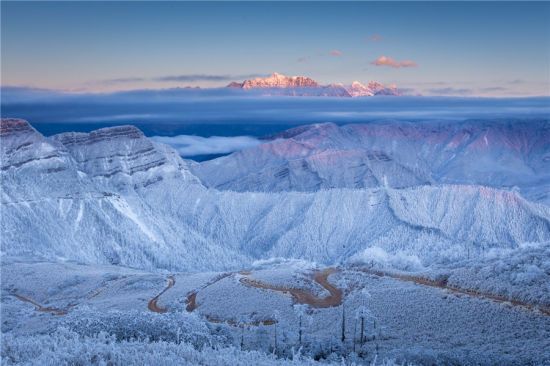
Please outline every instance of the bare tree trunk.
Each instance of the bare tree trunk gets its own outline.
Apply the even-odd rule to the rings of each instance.
[[[242,351],[244,344],[244,325],[242,325],[241,332],[241,340],[240,347]]]
[[[300,314],[299,321],[299,344],[301,347],[302,343],[302,317]]]
[[[277,323],[275,323],[274,332],[274,353],[277,353]]]
[[[342,304],[342,317],[341,334],[341,342],[344,343],[345,341],[345,307],[343,303]]]
[[[357,342],[356,338],[357,324],[357,319],[354,323],[354,328],[352,340],[353,344],[353,352],[356,352],[356,346]]]
[[[364,317],[361,317],[361,324],[360,339],[361,347],[363,346],[364,340]]]

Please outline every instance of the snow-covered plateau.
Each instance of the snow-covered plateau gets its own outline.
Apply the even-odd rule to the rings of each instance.
[[[264,143],[217,159],[199,163],[183,159],[171,147],[153,141],[133,126],[110,127],[87,133],[63,133],[46,138],[21,119],[2,119],[1,130],[2,364],[259,364],[263,365],[333,363],[387,365],[396,364],[550,365],[550,122],[546,120],[439,122],[384,122],[340,126],[329,123],[298,127],[264,139]]]

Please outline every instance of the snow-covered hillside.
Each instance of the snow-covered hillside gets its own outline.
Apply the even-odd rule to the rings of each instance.
[[[400,122],[396,121],[340,126],[330,123],[298,127],[274,136],[270,142],[194,166],[193,171],[207,186],[236,191],[312,191],[337,187],[356,188],[387,186],[398,188],[430,184],[474,184],[506,189],[518,189],[523,196],[535,201],[550,203],[550,120],[507,121],[432,122]]]
[[[132,126],[111,127],[87,133],[64,133],[47,139],[23,120],[3,119],[0,126],[1,158],[1,262],[2,362],[8,365],[79,364],[157,364],[282,365],[349,364],[391,365],[407,362],[422,364],[546,364],[549,360],[550,290],[548,286],[550,236],[550,206],[523,197],[524,192],[539,200],[547,188],[547,130],[502,133],[499,127],[483,135],[475,131],[464,140],[425,130],[383,127],[319,125],[287,131],[257,147],[206,163],[193,163],[182,159],[171,147],[153,142]],[[519,189],[501,189],[522,175],[526,174]],[[285,174],[267,174],[284,166],[289,166]],[[479,185],[487,179],[499,187]]]
[[[205,187],[189,170],[189,165],[169,147],[152,142],[134,127],[119,127],[99,130],[88,134],[65,133],[46,139],[22,120],[2,120],[2,209],[1,226],[4,254],[59,259],[73,259],[88,263],[113,263],[142,268],[192,270],[243,268],[255,260],[274,257],[303,258],[325,264],[344,263],[371,247],[378,247],[390,253],[415,257],[422,265],[442,264],[473,255],[482,256],[492,248],[516,248],[526,242],[546,242],[550,240],[550,207],[524,200],[518,193],[473,185],[434,185],[399,189],[391,188],[394,179],[409,179],[412,186],[420,184],[423,168],[419,162],[418,172],[404,173],[401,165],[380,158],[382,151],[373,159],[383,164],[376,169],[396,172],[393,178],[388,174],[384,180],[387,184],[371,188],[319,190],[312,192],[242,192],[222,191]],[[258,154],[258,161],[267,161],[268,157],[305,154],[350,136],[332,124],[309,129],[294,138],[281,139],[259,146],[270,153]],[[211,174],[216,163],[218,176],[230,175],[231,169],[238,170],[235,161],[240,161],[244,167],[254,166],[241,159],[252,158],[252,149],[213,162],[206,163]],[[533,157],[545,156],[536,142],[526,146]],[[337,160],[333,167],[338,167],[342,160]]]
[[[8,365],[110,364],[119,365],[314,365],[395,365],[382,360],[394,359],[397,365],[419,364],[484,365],[546,365],[550,360],[550,318],[535,309],[511,306],[481,297],[466,296],[446,290],[345,269],[328,272],[327,282],[345,294],[329,307],[306,307],[308,297],[303,301],[275,290],[256,287],[257,283],[297,289],[317,300],[325,298],[328,292],[311,276],[321,270],[306,263],[265,263],[246,272],[212,273],[150,273],[117,266],[84,265],[72,262],[45,262],[11,258],[1,264],[2,324],[2,363]]]

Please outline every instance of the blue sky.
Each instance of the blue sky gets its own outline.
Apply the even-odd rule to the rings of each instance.
[[[278,72],[312,77],[323,83],[377,80],[416,90],[424,94],[512,96],[550,95],[550,3],[546,2],[290,2],[201,2],[8,2],[2,1],[2,86],[18,86],[77,91],[104,91],[185,86],[217,87],[235,80]]]

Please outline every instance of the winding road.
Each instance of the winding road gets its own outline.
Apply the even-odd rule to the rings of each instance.
[[[294,298],[295,302],[308,305],[315,308],[325,308],[338,306],[342,303],[343,295],[343,291],[332,284],[328,281],[328,277],[339,270],[335,268],[327,268],[323,270],[313,272],[312,279],[329,292],[329,296],[319,297],[303,289],[272,285],[249,278],[252,273],[248,271],[242,271],[237,273],[243,276],[238,281],[245,286],[289,294]],[[215,277],[199,288],[189,292],[186,298],[186,310],[190,312],[194,311],[198,306],[196,299],[198,292],[216,283],[225,278],[237,274],[233,272],[224,273]],[[278,322],[274,319],[267,319],[252,321],[245,323],[238,322],[231,319],[222,319],[209,315],[204,316],[210,323],[225,323],[234,326],[249,326],[272,325]]]
[[[198,306],[196,302],[196,297],[199,291],[204,289],[234,274],[233,272],[226,272],[228,273],[223,273],[215,277],[200,287],[188,293],[186,297],[186,311],[190,312],[194,311]]]
[[[288,287],[271,285],[263,282],[245,277],[240,278],[240,282],[246,286],[290,294],[298,304],[306,304],[314,308],[322,308],[335,307],[342,304],[343,295],[343,291],[330,283],[327,278],[332,274],[338,271],[336,268],[327,268],[320,271],[315,271],[313,274],[313,280],[316,282],[329,292],[329,295],[325,297],[318,297],[311,293],[303,289]]]
[[[326,269],[314,272],[312,276],[314,281],[316,282],[329,292],[329,295],[324,297],[318,297],[311,293],[303,289],[272,285],[249,278],[250,272],[239,272],[242,276],[239,281],[245,286],[269,290],[277,292],[287,293],[291,295],[298,304],[306,304],[315,308],[324,308],[333,307],[341,305],[343,296],[343,291],[330,283],[327,278],[332,274],[338,271],[336,268],[326,268]],[[236,274],[231,272],[219,275],[199,288],[189,292],[186,298],[186,310],[190,312],[194,311],[198,306],[196,301],[196,297],[199,291],[204,289],[227,277]]]
[[[71,304],[67,305],[67,307],[63,309],[62,308],[46,307],[38,303],[32,299],[28,297],[23,296],[16,293],[12,295],[21,301],[29,303],[35,306],[35,310],[41,312],[51,313],[51,314],[60,316],[65,315],[68,313],[69,309],[77,305],[75,304]]]
[[[60,308],[46,307],[40,304],[34,300],[30,298],[16,293],[12,293],[13,296],[21,301],[29,303],[35,306],[36,311],[50,313],[54,315],[66,315],[69,311],[71,309],[77,306],[81,302],[70,303],[64,308]],[[111,282],[118,282],[124,280],[129,276],[121,276],[121,277],[112,281],[108,281],[104,283],[97,288],[91,291],[85,296],[86,300],[90,300],[94,298],[103,292],[108,287]]]
[[[158,306],[157,302],[161,295],[162,295],[168,290],[172,287],[173,287],[176,281],[174,276],[172,275],[167,278],[167,286],[157,295],[150,300],[149,299],[148,305],[148,309],[153,312],[160,313],[166,313],[168,309]]]
[[[481,292],[475,290],[456,287],[448,285],[446,281],[437,281],[418,276],[394,273],[366,268],[362,268],[358,271],[365,273],[381,277],[387,277],[401,281],[414,283],[425,286],[438,288],[446,290],[452,293],[465,295],[478,298],[489,300],[500,303],[505,303],[528,310],[540,312],[542,315],[550,316],[550,308],[542,306],[538,306],[514,299],[510,299],[503,296]]]

